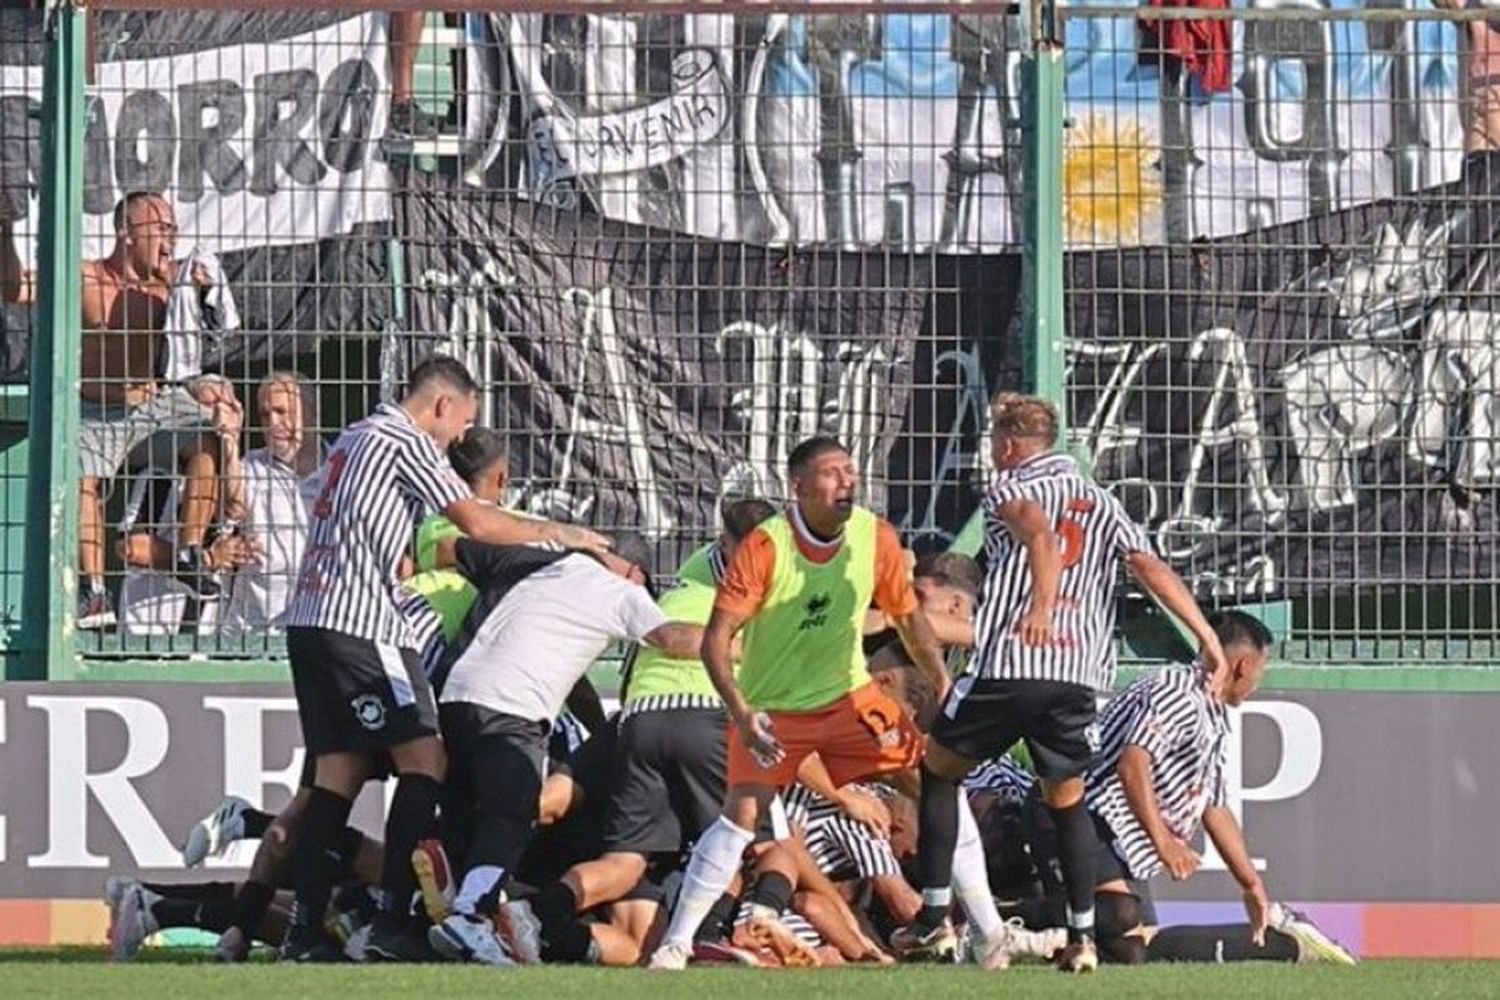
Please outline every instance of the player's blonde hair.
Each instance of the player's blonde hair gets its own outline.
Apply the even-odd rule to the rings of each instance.
[[[991,425],[990,432],[993,437],[1041,440],[1049,447],[1056,444],[1058,437],[1059,421],[1056,407],[1048,401],[1037,397],[1010,391],[1003,391],[993,398],[990,408]]]

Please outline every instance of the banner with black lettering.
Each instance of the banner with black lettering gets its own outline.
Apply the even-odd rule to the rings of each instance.
[[[210,348],[203,360],[214,369],[246,359],[282,358],[315,349],[322,336],[379,331],[391,313],[386,264],[391,185],[379,142],[386,130],[388,98],[385,15],[326,12],[106,11],[93,14],[99,62],[86,96],[83,249],[85,259],[103,258],[114,248],[113,210],[121,196],[132,191],[162,192],[173,207],[178,228],[177,256],[198,248],[220,255],[240,307],[244,329]],[[0,16],[0,213],[12,221],[14,248],[24,267],[34,266],[40,210],[41,14],[8,10]],[[25,310],[7,306],[0,310],[0,381],[25,381],[31,317]]]
[[[511,476],[521,504],[537,512],[640,529],[672,550],[672,539],[713,535],[716,505],[727,496],[787,497],[786,457],[801,439],[827,433],[846,443],[866,481],[866,500],[878,509],[884,505],[884,469],[907,405],[913,344],[924,314],[926,275],[909,258],[858,254],[809,255],[677,236],[520,202],[480,198],[421,182],[398,200],[398,220],[410,254],[414,326],[434,337],[418,349],[454,352],[495,387],[480,418],[511,435]]]

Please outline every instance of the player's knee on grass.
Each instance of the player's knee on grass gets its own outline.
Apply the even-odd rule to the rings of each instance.
[[[1100,936],[1122,937],[1140,927],[1143,913],[1140,899],[1133,894],[1117,892],[1101,892],[1096,895],[1096,905],[1097,928]]]

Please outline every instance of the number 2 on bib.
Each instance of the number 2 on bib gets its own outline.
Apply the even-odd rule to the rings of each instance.
[[[1068,501],[1065,511],[1058,521],[1055,529],[1060,541],[1062,566],[1064,570],[1071,569],[1083,559],[1086,537],[1084,525],[1076,515],[1085,515],[1093,511],[1095,506],[1094,501],[1084,498],[1073,498]]]

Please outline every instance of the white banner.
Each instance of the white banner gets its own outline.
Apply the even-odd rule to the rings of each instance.
[[[194,245],[219,253],[257,246],[303,243],[349,232],[353,226],[390,218],[387,169],[377,148],[389,118],[385,14],[346,18],[324,29],[271,41],[231,45],[168,57],[100,63],[87,97],[84,254],[90,258],[106,256],[114,241],[112,210],[120,197],[137,189],[163,192],[176,208],[182,248]],[[22,112],[42,98],[40,66],[0,66],[0,101],[11,138]],[[28,217],[17,229],[33,236],[40,214],[35,173],[41,166],[35,134],[30,143],[3,143],[6,159],[24,155],[24,162],[2,164],[10,184],[17,184],[24,170],[32,175]],[[33,239],[17,240],[24,259],[31,255]]]
[[[935,13],[741,17],[720,14],[513,16],[504,35],[519,95],[529,170],[522,183],[534,197],[568,208],[584,203],[610,217],[717,239],[964,252],[1003,250],[1019,243],[1021,36],[1014,19]],[[1066,22],[1065,238],[1072,249],[1162,243],[1233,235],[1440,185],[1459,176],[1463,145],[1456,28],[1431,18],[1363,23],[1236,21],[1222,70],[1230,86],[1207,94],[1195,80],[1180,94],[1134,18],[1087,16],[1092,0],[1079,0]],[[1307,6],[1302,0],[1236,0],[1235,6]],[[1330,8],[1357,9],[1364,0],[1327,0]]]

